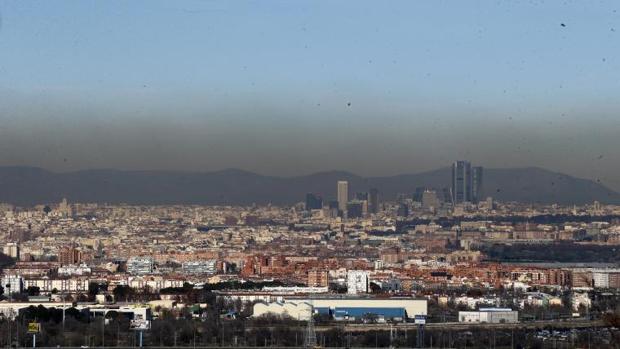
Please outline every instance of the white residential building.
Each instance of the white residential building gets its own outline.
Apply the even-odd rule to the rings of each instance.
[[[20,255],[20,251],[19,246],[16,242],[11,242],[6,244],[3,248],[3,253],[8,256],[10,257],[19,259]]]
[[[58,274],[61,275],[84,275],[91,274],[92,271],[90,267],[89,267],[85,264],[81,264],[79,265],[64,265],[58,268]]]
[[[2,285],[5,294],[12,294],[21,293],[24,288],[24,280],[22,276],[16,275],[5,275],[2,279]]]
[[[347,293],[349,294],[368,293],[369,283],[368,271],[360,271],[352,270],[347,272]]]
[[[182,269],[183,273],[188,274],[213,274],[217,273],[217,260],[200,260],[198,261],[190,261],[182,263]]]
[[[127,262],[127,272],[134,275],[138,275],[149,274],[153,272],[154,264],[153,258],[149,257],[131,257]]]

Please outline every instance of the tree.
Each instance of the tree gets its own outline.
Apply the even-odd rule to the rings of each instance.
[[[133,297],[135,293],[134,289],[126,285],[120,285],[116,287],[115,287],[113,291],[114,296],[116,301],[123,300],[128,300]]]
[[[15,264],[16,261],[17,260],[5,254],[0,252],[0,269],[2,269],[6,268]]]
[[[371,282],[370,285],[371,293],[380,293],[381,291],[381,286],[373,282]]]
[[[616,309],[616,311],[612,312],[608,312],[603,315],[603,321],[609,326],[617,328],[620,328],[620,309]]]
[[[87,295],[83,293],[79,293],[77,296],[77,301],[80,302],[88,302],[89,300]]]
[[[348,286],[335,283],[330,283],[329,286],[329,290],[335,293],[337,293],[342,294],[347,293],[347,287]]]
[[[89,297],[92,301],[94,299],[96,295],[100,293],[100,292],[107,291],[107,284],[104,284],[96,282],[90,282],[88,287],[88,291]]]
[[[26,291],[29,297],[30,296],[38,296],[40,293],[40,288],[36,286],[29,286]]]
[[[119,316],[119,315],[118,311],[114,310],[110,310],[105,314],[105,318],[107,319],[116,320]]]

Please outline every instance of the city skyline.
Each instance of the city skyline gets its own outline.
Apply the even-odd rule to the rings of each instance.
[[[14,348],[377,348],[620,348],[620,66],[620,4],[617,0],[577,1],[332,0],[0,0],[0,347]]]
[[[368,202],[368,210],[373,211],[371,189],[377,189],[382,200],[394,200],[403,195],[412,195],[420,202],[425,188],[435,190],[438,198],[446,202],[450,201],[452,184],[450,166],[428,172],[382,177],[363,177],[340,171],[331,171],[296,177],[274,177],[233,169],[204,173],[160,171],[121,171],[105,169],[63,173],[54,173],[35,168],[0,168],[0,201],[25,206],[60,201],[64,196],[74,202],[95,202],[149,204],[162,204],[173,203],[182,204],[233,205],[268,204],[291,205],[304,200],[313,208],[319,200],[324,204],[337,198],[336,182],[342,180],[348,181],[348,197],[360,198],[360,193],[364,193],[362,199]],[[525,168],[501,169],[485,168],[483,182],[477,183],[471,177],[471,193],[480,184],[481,191],[473,201],[480,202],[489,196],[500,201],[530,203],[584,204],[596,201],[609,204],[620,203],[620,194],[596,181],[578,178],[538,168]],[[307,193],[315,195],[308,201]]]

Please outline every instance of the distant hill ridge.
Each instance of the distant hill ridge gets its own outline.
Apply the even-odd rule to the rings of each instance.
[[[420,173],[378,177],[363,177],[344,171],[326,171],[303,176],[287,177],[267,176],[237,169],[227,169],[211,172],[133,171],[97,169],[58,173],[35,167],[0,167],[0,201],[23,206],[60,201],[64,197],[73,202],[125,203],[134,204],[223,204],[238,205],[270,203],[280,205],[303,201],[307,192],[319,193],[326,199],[335,198],[337,180],[348,180],[350,194],[375,188],[379,190],[381,199],[394,200],[398,193],[412,194],[417,187],[441,188],[450,186],[451,174],[449,167]],[[484,194],[498,200],[538,203],[579,204],[597,201],[613,204],[620,204],[620,194],[596,182],[534,167],[484,170]]]

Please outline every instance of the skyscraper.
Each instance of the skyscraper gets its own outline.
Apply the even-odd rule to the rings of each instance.
[[[483,200],[483,167],[478,166],[472,168],[472,202],[477,203]]]
[[[425,190],[422,196],[422,206],[424,210],[437,210],[439,207],[439,199],[435,190]]]
[[[408,217],[409,213],[409,206],[405,203],[400,203],[398,208],[397,211],[397,216],[402,217]]]
[[[379,208],[378,191],[376,188],[371,188],[369,194],[369,212],[371,213],[375,213],[375,214],[379,212]]]
[[[413,201],[420,202],[422,202],[423,193],[425,192],[426,188],[427,187],[416,187],[415,192],[413,195]]]
[[[472,183],[471,164],[467,161],[455,161],[452,166],[452,196],[454,204],[458,204],[472,201]]]
[[[338,209],[343,212],[346,212],[347,208],[348,196],[348,182],[346,181],[338,181],[337,184],[337,193]]]
[[[448,203],[452,201],[451,187],[443,187],[441,191],[441,197],[440,199],[444,202]]]
[[[357,200],[364,201],[368,201],[368,193],[366,192],[357,192],[355,195],[355,199]]]
[[[348,201],[346,211],[347,209],[347,218],[360,218],[363,216],[364,206],[364,201],[357,200],[353,200],[349,202]]]
[[[362,205],[362,217],[366,217],[368,215],[369,203],[369,193],[367,192],[357,192],[355,195],[355,201],[359,201]],[[347,209],[348,213],[349,211],[349,206]]]
[[[306,210],[308,210],[321,209],[323,205],[323,201],[321,196],[320,195],[311,193],[307,193],[306,196]]]
[[[328,203],[328,207],[331,211],[333,209],[338,210],[339,204],[337,200],[330,200]]]

